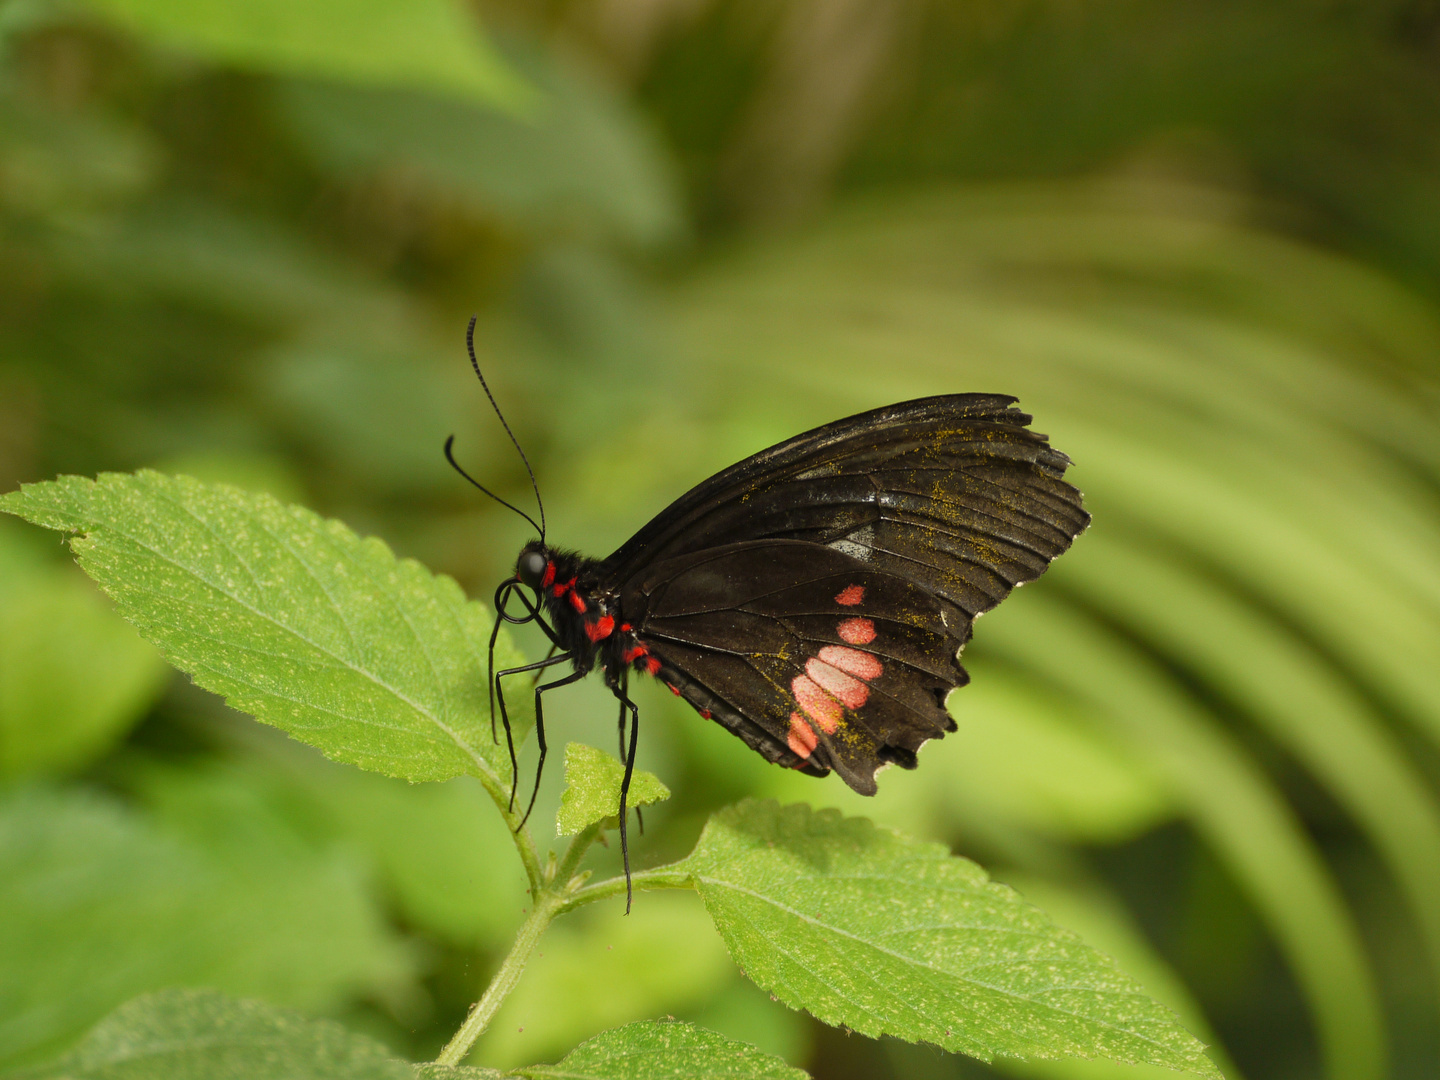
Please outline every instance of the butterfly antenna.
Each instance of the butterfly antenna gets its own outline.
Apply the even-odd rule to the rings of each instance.
[[[536,478],[528,459],[500,409],[481,371],[474,348],[473,340],[477,317],[472,315],[467,328],[466,339],[467,349],[471,364],[495,412],[526,468],[537,500],[540,517],[538,528],[542,545],[545,539],[545,513]],[[533,524],[536,524],[527,515],[523,515]]]
[[[458,463],[453,455],[452,449],[455,438],[453,434],[447,438],[444,447],[444,452],[447,460],[454,470],[476,488],[502,505],[517,513],[539,531],[543,542],[544,532],[543,525],[537,524],[532,517],[478,482],[462,467]]]

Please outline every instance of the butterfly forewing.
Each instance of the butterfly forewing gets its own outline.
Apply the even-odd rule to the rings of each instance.
[[[727,543],[765,538],[786,538],[826,544],[919,583],[970,618],[996,605],[1015,585],[1036,578],[1089,522],[1077,491],[1061,479],[1070,460],[1028,429],[1029,416],[1009,407],[1014,399],[998,395],[951,395],[887,407],[806,433],[725,470],[682,497],[606,561],[607,572],[624,581],[642,566]]]

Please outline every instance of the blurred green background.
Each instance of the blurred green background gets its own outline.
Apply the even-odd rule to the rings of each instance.
[[[8,0],[0,5],[0,490],[54,475],[151,466],[271,491],[377,534],[488,599],[529,528],[461,483],[439,452],[451,431],[467,466],[525,507],[529,487],[463,358],[464,320],[478,311],[481,363],[539,472],[555,541],[602,556],[690,484],[773,441],[850,412],[926,393],[1013,392],[1075,464],[1096,523],[1048,575],[983,620],[966,655],[974,684],[951,699],[961,730],[926,749],[917,773],[886,773],[876,800],[771,767],[665,694],[644,693],[640,759],[677,793],[647,816],[640,866],[682,855],[710,810],[749,793],[835,805],[953,845],[1116,958],[1211,1043],[1228,1075],[1256,1080],[1434,1078],[1440,1066],[1440,6],[1430,0],[974,0],[566,0],[462,6],[449,0]],[[337,766],[236,714],[166,670],[70,564],[54,535],[0,521],[0,1067],[45,1057],[128,996],[168,984],[210,986],[336,1017],[417,1059],[431,1056],[464,1016],[521,918],[523,879],[477,785],[410,786]],[[846,1036],[784,1009],[741,979],[693,896],[653,894],[559,923],[474,1059],[499,1066],[554,1059],[582,1037],[633,1018],[675,1014],[755,1042],[824,1078],[1019,1076],[1088,1080],[1152,1075],[1094,1062],[994,1069],[928,1049]],[[614,743],[609,697],[594,685],[554,695],[552,742]],[[544,784],[535,826],[543,842],[558,798],[558,767]]]

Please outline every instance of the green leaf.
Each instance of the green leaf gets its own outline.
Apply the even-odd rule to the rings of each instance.
[[[5,551],[0,549],[0,585],[0,770],[0,777],[59,773],[83,766],[104,752],[149,709],[166,684],[168,671],[159,654],[116,614],[90,584],[71,569],[44,565],[23,571],[5,558]]]
[[[616,757],[584,744],[572,742],[567,745],[565,759],[565,787],[557,817],[557,836],[575,835],[594,823],[604,821],[606,829],[618,826],[619,792],[623,780],[624,766]],[[632,809],[670,799],[671,794],[668,788],[651,773],[639,769],[633,771],[627,802]]]
[[[554,1066],[537,1065],[516,1071],[531,1080],[757,1080],[805,1080],[806,1073],[752,1047],[682,1021],[639,1021],[603,1033],[579,1045]]]
[[[421,87],[475,99],[513,111],[535,104],[535,91],[505,63],[483,34],[477,21],[456,0],[308,0],[304,3],[288,3],[283,0],[89,0],[98,10],[154,40],[218,61],[266,71],[308,74],[356,82]]]
[[[185,829],[158,827],[144,817],[96,796],[39,789],[14,793],[0,802],[0,1028],[0,1062],[30,1061],[68,1043],[115,1007],[137,994],[173,985],[204,985],[308,1009],[334,1009],[357,993],[378,996],[407,991],[413,961],[387,927],[362,870],[338,851],[315,854],[258,802],[229,787],[212,792],[204,774],[189,778],[175,770],[185,789],[171,792]]]
[[[327,1021],[315,1021],[258,1001],[235,1000],[209,990],[166,990],[130,1001],[97,1025],[77,1046],[50,1065],[11,1075],[17,1080],[207,1080],[226,1076],[251,1080],[413,1080],[412,1070],[378,1043]]]
[[[732,955],[751,979],[795,1008],[805,1008],[821,1020],[875,1037],[888,1034],[981,1058],[1103,1057],[1127,1063],[1149,1063],[1216,1078],[1220,1075],[1196,1038],[1117,967],[968,861],[859,819],[770,802],[745,802],[713,816],[691,856],[677,867],[690,873]]]
[[[408,780],[442,780],[468,772],[490,782],[510,774],[508,754],[491,736],[484,672],[491,619],[479,604],[468,602],[454,580],[432,574],[413,560],[397,560],[381,540],[359,538],[343,525],[261,494],[145,471],[133,475],[103,474],[95,481],[71,476],[0,496],[0,508],[46,527],[81,534],[70,542],[80,564],[115,601],[118,608],[171,662],[237,707],[342,761]],[[503,636],[497,664],[519,661]],[[528,725],[518,708],[511,719],[522,737]]]

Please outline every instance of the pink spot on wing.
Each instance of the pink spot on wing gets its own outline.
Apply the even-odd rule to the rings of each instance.
[[[792,751],[803,759],[808,759],[818,744],[818,737],[816,733],[804,719],[799,712],[792,712],[790,718],[790,728],[787,741],[789,747]]]
[[[842,705],[819,686],[815,680],[804,675],[799,675],[792,680],[792,692],[800,706],[812,721],[828,734],[835,731],[843,714]]]
[[[865,592],[865,587],[857,584],[851,584],[835,596],[835,602],[844,606],[854,606],[860,604],[863,600]]]
[[[884,667],[881,661],[873,655],[859,650],[841,646],[826,646],[821,649],[818,655],[821,661],[851,675],[868,681],[876,679],[883,674]]]
[[[863,683],[829,664],[817,659],[810,659],[806,665],[806,672],[810,679],[851,710],[859,710],[868,700],[869,688]]]
[[[853,645],[867,644],[873,641],[876,636],[875,626],[871,619],[860,617],[843,620],[838,627],[838,635],[845,641]]]
[[[706,709],[699,710],[699,714],[702,718],[707,719],[712,719],[712,714],[710,710]]]
[[[681,692],[679,688],[672,684],[666,683],[667,686],[675,696],[680,696]]]

